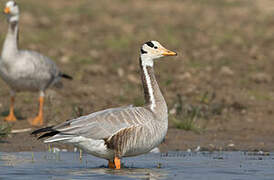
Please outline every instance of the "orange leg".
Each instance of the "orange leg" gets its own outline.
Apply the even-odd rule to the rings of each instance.
[[[11,98],[10,108],[9,115],[7,117],[6,116],[4,120],[10,122],[15,122],[17,120],[14,114],[14,106],[15,98],[13,95]]]
[[[116,156],[114,160],[115,168],[116,169],[120,169],[121,167],[121,163],[119,158],[117,157]]]
[[[109,160],[108,161],[108,168],[115,169],[115,165],[113,161]]]
[[[34,119],[30,120],[29,119],[29,123],[33,126],[39,126],[43,125],[43,110],[44,98],[45,97],[41,96],[39,98],[39,110],[38,117],[37,115]]]

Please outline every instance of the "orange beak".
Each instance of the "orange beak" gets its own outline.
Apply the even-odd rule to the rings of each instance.
[[[176,56],[177,54],[178,53],[165,49],[163,53],[161,54],[164,56]]]
[[[7,6],[4,10],[5,15],[6,14],[9,14],[10,12],[10,8],[8,7]]]

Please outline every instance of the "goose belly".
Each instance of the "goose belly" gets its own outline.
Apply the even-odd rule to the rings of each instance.
[[[39,79],[35,77],[21,77],[16,74],[4,72],[0,72],[1,77],[13,90],[18,91],[36,91],[43,90],[50,84],[50,80],[46,79]]]
[[[18,79],[6,78],[5,81],[10,87],[16,91],[36,91],[43,90],[42,86],[40,86],[40,83],[35,81],[35,80]]]

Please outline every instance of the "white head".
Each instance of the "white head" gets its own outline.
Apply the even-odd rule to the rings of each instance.
[[[149,41],[145,43],[144,43],[141,48],[141,57],[142,65],[147,66],[153,66],[153,60],[161,57],[168,56],[175,56],[178,54],[165,48],[158,42],[156,41]]]
[[[5,7],[4,12],[7,16],[9,22],[19,21],[19,8],[16,2],[12,0],[7,2]]]

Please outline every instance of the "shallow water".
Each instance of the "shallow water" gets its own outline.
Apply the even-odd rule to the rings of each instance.
[[[0,153],[0,179],[18,179],[22,180],[37,179],[41,180],[44,179],[64,180],[71,179],[183,179],[192,180],[196,179],[223,180],[230,179],[238,180],[242,179],[255,180],[274,180],[274,153],[267,154],[259,153],[235,152],[216,152],[212,153],[208,152],[180,152],[158,153],[153,153],[131,158],[125,158],[122,160],[124,167],[122,170],[112,170],[106,168],[107,161],[88,155],[83,155],[82,160],[79,159],[79,153],[61,152],[56,153],[40,152]]]

